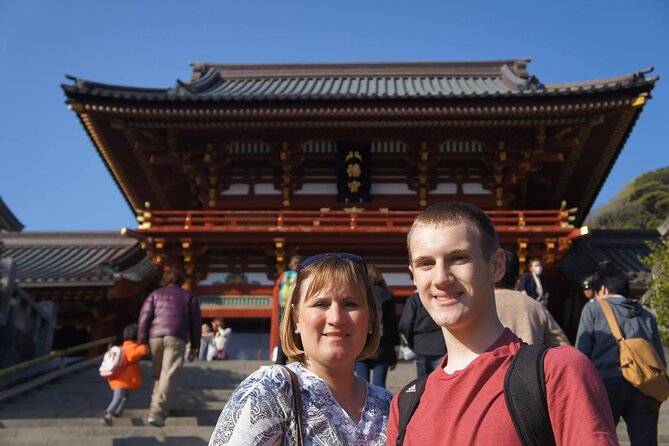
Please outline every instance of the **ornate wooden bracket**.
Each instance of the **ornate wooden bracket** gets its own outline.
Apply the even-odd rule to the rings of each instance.
[[[282,206],[290,206],[291,197],[296,184],[295,173],[295,168],[302,163],[303,159],[296,154],[294,147],[289,142],[283,142],[280,147],[279,156],[279,164],[281,168],[281,175],[279,183],[282,194]]]
[[[152,246],[152,249],[150,248],[152,252],[155,263],[159,265],[165,265],[170,262],[167,261],[169,257],[167,253],[166,248],[167,243],[164,238],[157,239],[149,240],[149,242]]]
[[[504,200],[504,186],[505,180],[504,175],[504,171],[507,166],[508,158],[504,141],[499,141],[497,149],[497,159],[494,164],[495,194],[495,203],[497,207],[502,207],[505,205]]]
[[[196,281],[196,267],[194,259],[193,246],[192,240],[190,238],[181,239],[181,250],[183,261],[184,274],[186,278],[186,280],[184,284],[184,288],[192,290],[194,285]]]
[[[426,206],[427,202],[428,167],[429,153],[428,144],[422,141],[420,149],[420,155],[418,167],[419,171],[418,180],[419,178],[419,203],[421,207]]]
[[[219,163],[218,154],[213,143],[208,143],[207,142],[203,161],[205,166],[207,181],[208,194],[207,205],[210,208],[216,208],[219,192],[218,184],[219,182],[219,170],[221,166]],[[225,158],[224,166],[229,163],[229,158]]]
[[[152,225],[152,220],[151,205],[148,201],[144,203],[145,207],[144,211],[135,210],[138,214],[136,218],[140,224],[138,229],[150,229]]]
[[[545,254],[544,259],[547,264],[551,264],[555,262],[556,254],[557,240],[554,238],[547,238],[545,241]]]
[[[274,254],[276,261],[276,268],[277,276],[284,272],[286,265],[285,240],[284,238],[274,238]]]
[[[527,256],[529,240],[525,238],[517,238],[517,253],[519,260],[521,270],[525,268],[525,265],[527,260]]]
[[[407,165],[414,166],[417,170],[417,183],[413,183],[408,184],[409,189],[413,190],[417,190],[419,203],[420,207],[425,207],[427,204],[428,191],[432,189],[433,187],[430,176],[430,169],[438,164],[441,158],[440,156],[432,151],[431,151],[429,142],[422,141],[420,144],[417,158],[407,157]]]

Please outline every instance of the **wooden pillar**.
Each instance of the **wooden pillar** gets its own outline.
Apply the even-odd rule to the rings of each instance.
[[[111,309],[107,303],[101,305],[97,308],[93,309],[91,313],[92,319],[89,332],[90,336],[89,341],[101,339],[106,335],[108,323],[108,313]],[[88,349],[86,353],[86,358],[92,358],[104,352],[106,348],[105,346],[96,346]]]
[[[418,169],[419,189],[419,203],[420,207],[425,207],[427,204],[428,178],[428,170],[430,166],[429,159],[429,150],[427,142],[421,142],[420,146],[419,155]]]
[[[280,327],[278,289],[277,284],[273,289],[271,304],[271,315],[270,336],[269,349],[270,359],[274,348],[278,346],[279,340]],[[277,270],[280,276],[285,267],[285,240],[282,238],[276,238],[274,241],[274,253],[276,260]]]

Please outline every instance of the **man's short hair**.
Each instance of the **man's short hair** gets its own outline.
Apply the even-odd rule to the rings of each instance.
[[[184,274],[180,271],[174,268],[170,268],[164,272],[160,283],[162,287],[174,284],[180,286],[185,282],[185,278]]]
[[[503,277],[496,285],[497,288],[506,289],[514,289],[519,275],[520,267],[520,263],[517,254],[513,251],[505,249],[505,259],[506,268],[505,273]]]
[[[599,291],[603,285],[607,289],[609,294],[614,294],[621,295],[625,297],[629,297],[629,280],[623,273],[615,271],[608,271],[599,275],[599,278],[597,282]]]
[[[486,259],[490,259],[492,255],[499,247],[498,237],[494,226],[490,218],[479,208],[470,204],[461,202],[439,202],[427,208],[420,214],[415,219],[412,226],[407,235],[407,244],[409,252],[409,258],[411,261],[411,250],[410,241],[416,227],[439,228],[456,225],[462,222],[470,225],[478,234],[480,238],[480,246],[483,254]]]

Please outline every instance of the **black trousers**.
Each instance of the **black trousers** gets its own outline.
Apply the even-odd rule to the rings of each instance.
[[[616,427],[621,417],[622,417],[626,424],[629,437],[632,446],[652,446],[657,445],[659,408],[660,404],[657,400],[642,393],[626,380],[621,377],[605,379],[604,382]]]

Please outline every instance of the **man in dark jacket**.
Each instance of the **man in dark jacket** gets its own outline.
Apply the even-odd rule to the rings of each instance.
[[[164,273],[160,288],[151,293],[144,302],[140,312],[138,327],[138,344],[149,344],[152,356],[154,384],[149,415],[147,422],[154,426],[162,427],[169,413],[169,409],[176,390],[185,355],[186,343],[189,339],[192,346],[187,360],[192,361],[196,356],[200,344],[201,314],[198,299],[180,286],[185,282],[183,274],[171,268]]]
[[[629,292],[629,281],[621,272],[609,271],[600,275],[597,283],[598,289],[595,294],[597,301],[592,301],[585,306],[581,315],[576,342],[576,347],[591,359],[603,380],[612,410],[614,423],[617,424],[621,416],[625,420],[629,437],[632,445],[646,445],[657,444],[657,427],[660,403],[653,398],[644,394],[624,378],[620,366],[620,352],[599,300],[604,299],[608,302],[625,338],[643,338],[652,343],[666,367],[664,352],[655,318],[650,312],[643,308],[637,300],[625,297]]]
[[[441,328],[433,320],[421,302],[418,293],[414,293],[406,302],[399,323],[399,328],[406,338],[409,345],[416,355],[416,363],[417,377],[427,375],[440,365],[442,359],[446,353],[446,347],[443,333]]]

